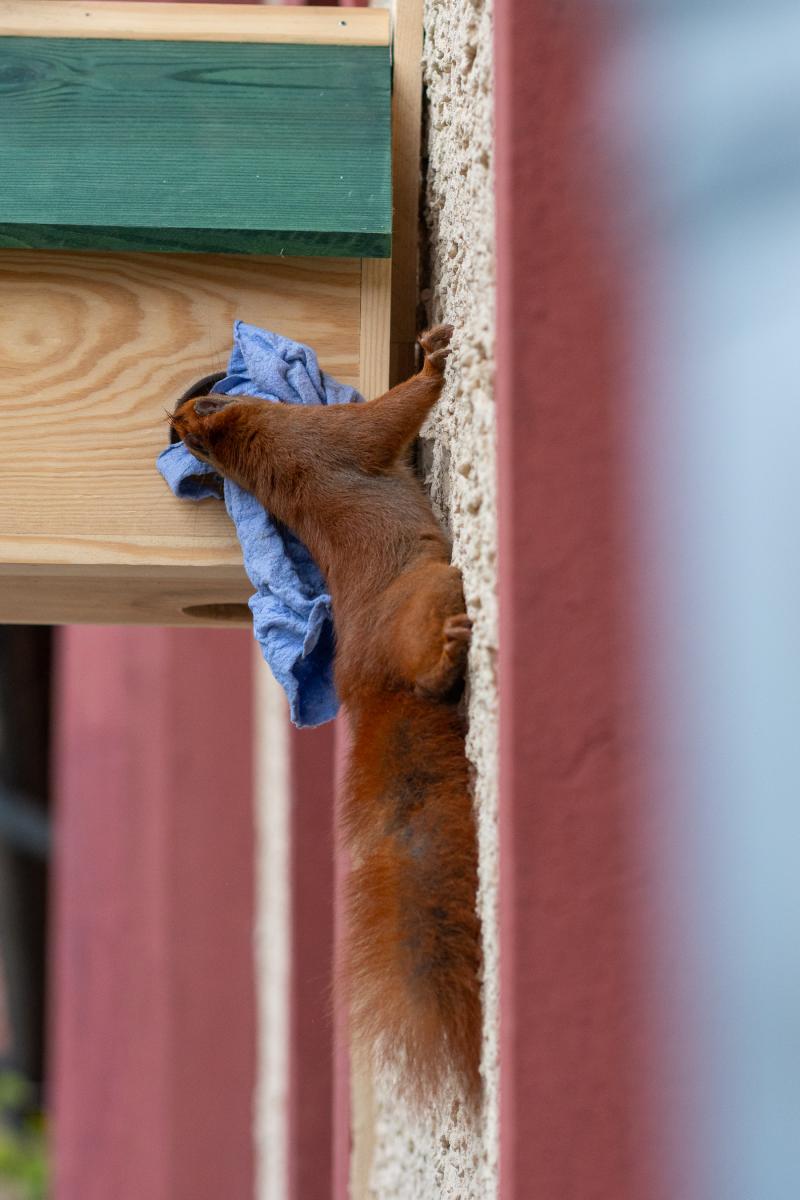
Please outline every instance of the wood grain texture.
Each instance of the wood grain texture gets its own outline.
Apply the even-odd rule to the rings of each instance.
[[[379,9],[356,9],[345,14],[330,7],[314,7],[160,3],[105,0],[101,3],[85,3],[81,0],[0,0],[0,36],[107,38],[117,39],[351,45],[387,45],[389,40],[389,13]]]
[[[389,388],[391,292],[391,262],[385,259],[363,259],[361,266],[360,390],[367,400],[381,395]]]
[[[240,563],[227,565],[211,563],[202,567],[153,567],[140,564],[116,567],[33,564],[0,564],[0,624],[23,624],[72,625],[76,624],[241,627],[250,629],[253,620],[246,604],[253,590]]]
[[[356,257],[389,254],[391,227],[391,160],[390,65],[388,48],[372,46],[257,45],[0,37],[0,179],[0,245],[291,253]]]
[[[97,567],[127,568],[129,578],[163,580],[162,567],[187,577],[187,604],[197,592],[200,602],[240,602],[247,592],[239,548],[222,505],[212,500],[194,504],[174,499],[153,464],[167,437],[164,412],[194,378],[225,366],[230,349],[233,320],[238,317],[315,345],[323,366],[344,382],[359,385],[360,309],[360,263],[328,259],[217,258],[213,256],[111,255],[4,251],[0,255],[0,419],[3,427],[5,468],[0,479],[0,563],[12,565],[20,576],[43,564],[88,568],[86,579],[98,578]],[[213,593],[209,596],[189,574],[201,567]],[[27,610],[15,617],[12,605],[3,607],[2,620],[35,619]]]
[[[17,249],[143,251],[163,253],[264,254],[283,256],[331,256],[354,259],[366,255],[377,258],[387,258],[391,247],[391,235],[382,233],[309,233],[286,230],[195,229],[171,229],[140,227],[45,225],[0,224],[0,249]]]

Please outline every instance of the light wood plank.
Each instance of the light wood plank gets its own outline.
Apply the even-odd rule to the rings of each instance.
[[[0,478],[0,562],[12,564],[127,565],[145,573],[149,567],[240,567],[240,552],[222,505],[212,499],[199,504],[175,500],[155,469],[154,460],[168,437],[164,412],[196,377],[225,366],[231,345],[233,320],[237,317],[314,345],[325,368],[344,382],[359,385],[360,307],[360,263],[347,260],[24,252],[0,252],[0,404],[5,466]]]
[[[204,567],[103,567],[0,564],[0,624],[153,624],[161,626],[183,626],[250,627],[252,619],[246,604],[253,590],[239,562],[228,566],[212,563]]]
[[[391,287],[391,262],[387,259],[363,259],[361,266],[360,389],[365,398],[370,399],[382,394],[389,388],[390,348]]]
[[[327,7],[312,7],[118,2],[84,3],[80,0],[0,0],[0,36],[87,38],[350,45],[387,45],[389,41],[389,13],[380,9],[338,9]]]

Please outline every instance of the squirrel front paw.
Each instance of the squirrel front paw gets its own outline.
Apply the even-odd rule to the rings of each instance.
[[[449,324],[442,324],[431,328],[420,335],[418,341],[425,355],[425,364],[441,374],[450,351],[450,342],[455,328]]]

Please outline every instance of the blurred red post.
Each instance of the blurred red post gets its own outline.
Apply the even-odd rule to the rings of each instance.
[[[288,1200],[330,1200],[332,1195],[334,1099],[333,980],[334,914],[334,859],[333,836],[334,806],[334,725],[330,723],[317,729],[289,730],[290,793],[290,934],[291,956],[289,1008],[289,1062],[287,1128]]]
[[[627,358],[631,333],[626,318],[624,265],[610,234],[624,222],[612,182],[600,172],[609,125],[595,92],[613,32],[602,6],[588,6],[579,20],[571,7],[499,0],[495,8],[498,490],[499,494],[500,700],[501,1200],[657,1200],[675,1194],[663,1185],[663,1133],[650,1122],[656,1081],[648,1038],[645,840],[647,801],[637,729],[639,706],[634,679],[637,621],[632,609],[632,510],[626,492]]]
[[[62,1200],[213,1200],[253,1196],[252,1110],[256,1056],[253,964],[252,637],[241,631],[71,627],[58,634],[55,726],[56,844],[53,910],[51,1103],[54,1110],[54,1194]]]

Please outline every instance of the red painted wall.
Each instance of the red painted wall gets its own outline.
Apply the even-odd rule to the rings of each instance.
[[[349,1200],[349,1188],[352,1146],[350,1048],[348,1013],[345,1006],[340,1004],[334,1007],[334,1078],[332,1144],[333,1152],[330,1200]],[[347,878],[350,866],[349,858],[341,841],[334,839],[334,971],[342,970],[345,941],[346,913],[345,895]],[[343,800],[343,787],[350,748],[350,733],[344,713],[340,713],[335,724],[334,749],[334,772],[337,815]],[[340,822],[335,819],[335,829],[340,828]]]
[[[56,712],[57,847],[53,893],[53,1002],[52,1011],[55,1196],[63,1200],[213,1200],[253,1195],[252,1104],[255,1064],[252,793],[251,637],[245,632],[74,627],[58,633]]]
[[[642,933],[644,849],[640,830],[646,805],[637,750],[637,701],[633,680],[629,534],[624,491],[626,396],[623,266],[610,240],[612,183],[600,168],[608,135],[591,97],[609,31],[598,27],[599,8],[537,4],[498,0],[496,8],[497,364],[496,395],[499,427],[501,828],[501,1194],[504,1200],[654,1200],[665,1193],[650,1106],[643,993],[647,956]]]

